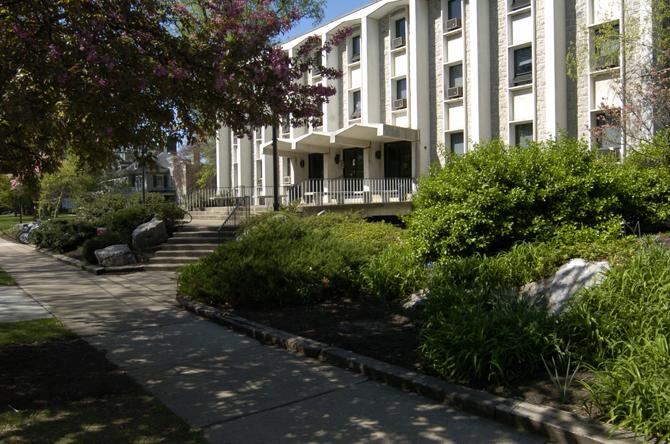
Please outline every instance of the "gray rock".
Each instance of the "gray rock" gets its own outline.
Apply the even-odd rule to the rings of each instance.
[[[132,242],[136,249],[140,250],[144,250],[150,247],[159,245],[167,241],[168,237],[165,223],[161,220],[154,218],[152,220],[139,226],[133,230],[132,237]]]
[[[94,254],[98,260],[99,264],[106,267],[115,266],[131,265],[136,263],[136,259],[128,244],[121,244],[119,245],[113,245],[103,249],[95,250]]]
[[[591,288],[603,282],[610,267],[608,261],[592,262],[577,258],[560,267],[553,276],[543,280],[529,283],[520,289],[521,295],[535,303],[544,305],[550,312],[557,314],[561,312],[568,301],[579,291],[584,288]]]
[[[404,309],[411,310],[415,310],[422,309],[425,305],[428,298],[430,294],[428,289],[421,289],[416,292],[411,294],[406,301],[402,305]]]

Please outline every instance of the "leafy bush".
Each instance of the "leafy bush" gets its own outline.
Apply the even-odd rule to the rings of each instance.
[[[91,264],[97,264],[98,261],[95,255],[95,250],[102,249],[112,245],[122,244],[126,242],[126,241],[123,237],[116,233],[109,233],[91,238],[84,242],[82,249],[82,253],[86,261]]]
[[[82,219],[97,225],[101,225],[109,214],[129,207],[141,205],[141,194],[137,193],[132,194],[110,193],[99,193],[89,196],[86,201],[80,201],[77,210],[77,216]],[[154,193],[148,193],[146,196],[146,202],[145,206],[149,207],[158,206],[165,203],[165,199],[160,194]]]
[[[569,139],[533,144],[527,148],[507,147],[497,141],[479,147],[463,156],[451,156],[443,169],[434,168],[429,176],[422,179],[415,202],[415,210],[408,218],[408,226],[414,237],[419,251],[432,259],[445,255],[466,255],[478,252],[491,253],[506,249],[520,241],[545,240],[551,237],[559,227],[571,226],[576,228],[598,226],[622,214],[622,203],[618,194],[616,165],[605,159],[596,157],[583,143]]]
[[[265,308],[280,305],[307,304],[329,297],[344,295],[353,296],[362,291],[363,281],[360,275],[360,268],[389,244],[398,240],[400,229],[384,223],[367,223],[357,217],[332,214],[302,218],[288,213],[261,216],[246,226],[239,240],[222,245],[215,253],[204,258],[198,263],[183,268],[179,277],[179,289],[193,297],[214,303]]]
[[[118,234],[124,239],[126,243],[130,243],[133,230],[139,225],[149,221],[153,217],[150,211],[146,206],[138,205],[123,208],[110,213],[104,218],[104,225],[108,231]]]
[[[409,242],[403,241],[391,244],[379,254],[375,256],[361,268],[362,277],[368,292],[389,300],[402,298],[426,286],[428,277],[428,272],[421,259],[415,252]]]
[[[179,221],[183,219],[186,214],[184,210],[175,204],[170,202],[162,202],[148,205],[148,208],[152,215],[165,222],[166,227],[169,237],[173,234]]]
[[[53,250],[62,253],[74,250],[84,243],[88,239],[95,236],[96,231],[94,226],[88,223],[72,219],[55,219],[43,222],[39,227],[31,232],[30,241],[38,247]]]
[[[618,238],[592,229],[584,231],[563,231],[560,236],[547,242],[518,244],[508,252],[491,257],[476,255],[461,258],[455,257],[444,259],[436,265],[431,283],[431,293],[426,310],[426,322],[422,331],[419,353],[425,365],[449,380],[477,385],[512,382],[530,376],[543,369],[541,355],[548,359],[559,349],[565,348],[559,333],[559,319],[519,296],[517,289],[525,284],[551,275],[560,265],[577,256],[592,260],[607,258],[615,262],[630,256],[637,246],[635,238]],[[566,243],[571,238],[575,243]]]

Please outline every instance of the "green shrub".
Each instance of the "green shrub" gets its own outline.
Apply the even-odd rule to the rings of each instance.
[[[97,225],[102,225],[109,214],[125,208],[141,205],[141,194],[137,193],[130,194],[114,193],[98,193],[88,197],[86,201],[80,201],[77,210],[77,216],[82,219]],[[159,206],[166,202],[162,195],[155,193],[148,193],[146,196],[146,203],[143,205],[149,207]]]
[[[599,363],[623,353],[629,343],[644,339],[652,340],[659,335],[670,336],[670,251],[658,243],[648,240],[632,257],[612,268],[603,284],[584,291],[572,301],[564,316],[564,323],[571,330],[567,333],[582,347],[582,353],[594,363]]]
[[[107,215],[104,220],[104,225],[108,231],[119,234],[128,244],[131,240],[133,230],[139,225],[149,221],[153,217],[150,211],[146,206],[136,205],[117,210]]]
[[[621,354],[595,371],[595,380],[587,386],[595,406],[602,414],[603,419],[620,427],[629,429],[648,438],[657,437],[659,442],[670,440],[670,347],[667,336],[661,335],[652,338],[645,338],[635,345],[628,343]]]
[[[343,295],[354,296],[363,291],[363,281],[360,275],[360,268],[389,244],[398,240],[400,229],[384,223],[367,223],[357,217],[332,214],[302,218],[288,213],[261,216],[245,226],[240,239],[223,245],[213,254],[204,258],[198,263],[183,268],[179,277],[179,287],[181,291],[193,297],[214,303],[265,308],[281,305],[309,304],[325,298]]]
[[[425,365],[446,378],[458,382],[479,385],[490,383],[508,383],[528,377],[544,368],[539,355],[548,359],[559,349],[565,349],[563,338],[568,340],[570,336],[561,336],[558,318],[519,296],[518,289],[525,284],[551,275],[558,267],[574,257],[596,260],[607,258],[614,262],[623,261],[632,254],[638,244],[634,237],[618,238],[608,232],[600,233],[594,229],[580,231],[563,230],[558,237],[546,242],[518,244],[509,251],[490,257],[480,255],[446,258],[436,264],[430,286],[431,293],[425,312],[426,322],[422,330],[419,354]]]
[[[162,202],[148,205],[149,210],[153,216],[165,222],[167,232],[170,237],[173,234],[179,221],[183,219],[186,213],[184,210],[175,204],[170,202]]]
[[[421,179],[414,210],[408,218],[408,225],[420,252],[434,259],[444,255],[467,255],[478,252],[491,253],[507,249],[518,241],[544,240],[552,237],[559,227],[591,227],[603,224],[622,213],[622,202],[616,192],[617,166],[610,161],[595,156],[584,143],[568,139],[533,144],[527,148],[507,147],[497,141],[479,147],[463,156],[450,156],[443,168],[433,168],[429,176]]]
[[[410,243],[404,240],[400,242],[391,244],[362,267],[361,274],[368,292],[389,300],[402,298],[427,286],[428,272],[421,259],[415,252]]]
[[[122,244],[126,242],[126,241],[123,237],[116,233],[109,233],[109,232],[102,235],[93,237],[84,242],[82,249],[82,253],[86,261],[91,264],[97,264],[98,261],[95,255],[95,250],[102,249],[112,245]]]
[[[62,253],[74,250],[83,244],[88,239],[94,236],[96,232],[94,226],[86,222],[72,219],[54,219],[43,222],[38,228],[31,232],[30,241],[38,247],[56,251]]]

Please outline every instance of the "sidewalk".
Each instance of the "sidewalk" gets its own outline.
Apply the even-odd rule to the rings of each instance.
[[[175,284],[172,273],[149,272],[126,275],[95,276],[36,252],[32,248],[0,240],[0,266],[12,275],[22,289],[95,347],[106,350],[108,358],[126,371],[176,413],[192,425],[202,428],[210,441],[216,443],[332,442],[445,443],[535,443],[546,442],[543,438],[517,431],[504,425],[368,380],[364,377],[264,345],[178,309],[175,300]]]

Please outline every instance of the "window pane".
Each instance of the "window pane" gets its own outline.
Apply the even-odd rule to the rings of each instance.
[[[356,36],[352,38],[352,55],[355,56],[360,56],[360,36]]]
[[[452,133],[450,136],[450,149],[451,153],[460,154],[464,154],[464,136],[462,131],[457,133]]]
[[[463,73],[462,64],[457,65],[449,67],[449,88],[458,87],[463,87]]]
[[[593,41],[594,51],[594,68],[600,69],[619,66],[620,46],[619,25],[604,25],[594,31]]]
[[[528,123],[526,124],[522,124],[516,125],[515,130],[515,145],[522,147],[526,146],[533,141],[533,123]]]
[[[354,91],[352,95],[352,100],[353,112],[360,112],[361,110],[361,92],[359,91]]]
[[[396,99],[406,99],[407,97],[406,83],[406,79],[398,79],[396,83]]]
[[[460,17],[462,16],[461,9],[461,0],[449,0],[448,3],[448,19],[462,18]]]
[[[532,73],[532,47],[526,47],[515,50],[514,55],[514,72],[515,76],[523,75]]]
[[[406,22],[405,18],[403,18],[395,21],[395,37],[405,37],[406,35]]]

